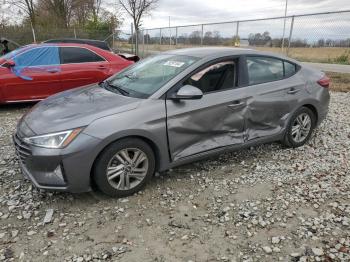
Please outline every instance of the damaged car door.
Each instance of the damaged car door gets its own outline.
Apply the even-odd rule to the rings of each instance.
[[[295,108],[299,100],[305,96],[304,80],[297,74],[298,68],[294,63],[273,57],[263,56],[246,56],[246,66],[248,78],[248,86],[242,88],[249,97],[247,101],[246,122],[246,137],[247,141],[280,134],[287,122],[289,115]]]
[[[240,144],[244,142],[244,115],[246,95],[237,87],[238,83],[238,63],[240,61],[236,58],[212,62],[212,63],[200,68],[191,75],[183,80],[167,94],[166,107],[167,105],[167,127],[170,153],[173,161],[200,153],[222,147],[236,144]],[[194,86],[202,91],[203,95],[201,99],[188,100],[182,99],[171,99],[172,95],[182,87],[187,85]]]

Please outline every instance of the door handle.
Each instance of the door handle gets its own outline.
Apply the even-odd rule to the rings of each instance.
[[[107,67],[102,65],[98,66],[99,69],[107,69]]]
[[[299,89],[295,89],[294,88],[290,89],[287,93],[288,94],[295,94],[299,92],[301,90]]]
[[[55,68],[51,68],[53,69],[48,69],[47,72],[51,73],[55,73],[59,72],[59,69]]]
[[[242,106],[246,104],[243,102],[237,102],[233,103],[227,106],[230,108],[234,109]]]

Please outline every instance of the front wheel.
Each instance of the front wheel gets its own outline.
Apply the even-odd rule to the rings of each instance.
[[[107,147],[101,154],[96,161],[94,168],[93,178],[98,188],[104,193],[110,196],[117,197],[125,197],[133,194],[141,190],[146,183],[151,179],[155,170],[155,159],[153,151],[149,145],[142,140],[134,138],[124,139],[116,142]]]
[[[284,137],[283,142],[286,146],[295,148],[303,145],[308,142],[312,134],[314,128],[316,124],[316,119],[314,113],[310,109],[305,107],[301,107],[295,112],[291,118],[289,123]]]

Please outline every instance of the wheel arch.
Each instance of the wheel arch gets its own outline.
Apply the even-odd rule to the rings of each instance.
[[[168,165],[167,161],[169,161],[163,155],[161,149],[155,141],[149,137],[144,135],[136,134],[129,134],[131,135],[122,136],[113,138],[108,140],[98,151],[92,165],[91,164],[90,175],[90,184],[94,183],[92,178],[95,165],[99,157],[104,151],[107,147],[116,142],[124,139],[128,139],[133,138],[142,140],[150,146],[154,154],[155,158],[155,171],[159,171],[164,165]]]
[[[315,125],[317,126],[319,118],[319,115],[316,107],[313,105],[309,103],[302,106],[305,107],[312,111],[315,117],[316,124]]]

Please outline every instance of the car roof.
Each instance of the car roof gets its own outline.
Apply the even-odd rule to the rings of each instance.
[[[243,55],[260,55],[271,56],[296,62],[295,60],[288,58],[287,57],[277,53],[261,51],[252,49],[241,48],[227,47],[201,47],[197,48],[192,48],[178,49],[164,52],[167,54],[185,55],[200,58],[218,58],[226,56]]]
[[[185,55],[192,56],[200,58],[204,58],[210,56],[218,55],[218,56],[230,53],[233,55],[241,54],[249,52],[249,53],[254,52],[254,50],[248,49],[239,48],[219,47],[199,47],[197,48],[190,48],[178,49],[166,52],[167,53],[172,54]]]

